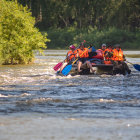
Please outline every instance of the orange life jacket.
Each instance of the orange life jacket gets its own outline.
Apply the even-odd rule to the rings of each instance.
[[[110,61],[105,61],[104,59],[104,64],[111,64],[113,63],[109,60]]]
[[[105,48],[104,54],[105,60],[112,60],[113,57],[109,57],[107,54],[108,51],[110,54],[113,54],[113,50],[108,48],[106,50]]]
[[[120,48],[119,51],[116,49],[114,49],[113,52],[113,60],[118,61],[123,61],[124,59],[123,55],[124,57],[123,52]]]
[[[67,60],[70,61],[75,57],[76,59],[76,56],[77,50],[72,51],[71,49],[69,52],[68,50],[67,56]]]
[[[88,48],[84,48],[83,50],[79,49],[77,50],[80,58],[88,58],[89,56],[88,52]],[[83,52],[84,52],[84,53],[83,54]]]

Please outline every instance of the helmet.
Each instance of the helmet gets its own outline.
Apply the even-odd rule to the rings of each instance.
[[[73,45],[70,45],[69,47],[70,49],[75,50],[77,48]]]
[[[104,45],[106,48],[106,44],[102,44],[102,48]]]

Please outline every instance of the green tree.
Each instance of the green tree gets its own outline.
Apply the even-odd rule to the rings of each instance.
[[[21,4],[20,6],[16,0],[9,1],[3,0],[2,0],[0,2],[0,63],[3,64],[26,64],[32,62],[32,61],[34,57],[34,50],[38,50],[41,51],[42,49],[47,47],[45,43],[49,41],[49,39],[47,39],[47,34],[42,35],[37,28],[34,27],[35,21],[35,19],[31,16],[31,12],[26,8],[28,7],[23,7]]]
[[[60,28],[71,27],[71,26],[82,29],[82,28],[86,28],[89,26],[96,27],[101,30],[107,28],[112,27],[116,27],[122,29],[126,29],[134,31],[140,28],[140,0],[17,0],[24,5],[28,5],[29,8],[31,8],[32,14],[36,19],[36,26],[41,27],[39,28],[43,27],[43,29],[54,28]]]

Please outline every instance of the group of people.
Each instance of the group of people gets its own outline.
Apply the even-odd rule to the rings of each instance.
[[[66,65],[73,62],[73,61],[77,59],[78,60],[74,62],[77,64],[77,69],[80,74],[82,72],[81,68],[82,64],[87,64],[87,65],[90,69],[93,74],[95,71],[92,66],[93,62],[95,64],[113,64],[113,71],[116,75],[118,70],[127,71],[130,75],[131,71],[125,62],[125,57],[121,48],[119,44],[114,45],[116,46],[110,46],[112,45],[107,46],[106,44],[102,44],[101,48],[96,50],[95,47],[94,48],[91,44],[87,49],[84,45],[84,43],[81,43],[79,47],[77,49],[74,45],[70,45],[69,48],[70,49],[67,54],[65,62],[60,69],[60,73]]]
[[[126,59],[122,49],[121,48],[120,44],[117,44],[113,46],[109,45],[107,48],[106,44],[102,44],[102,45],[101,49],[98,49],[102,52],[104,60],[104,64],[113,64],[113,74],[115,74],[120,73],[125,75],[126,73],[130,74],[131,72],[131,71],[126,63],[125,64]]]

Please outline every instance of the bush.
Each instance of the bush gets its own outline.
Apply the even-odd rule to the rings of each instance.
[[[0,3],[0,63],[3,64],[26,64],[32,61],[34,57],[33,50],[42,50],[42,48],[46,48],[46,46],[45,42],[49,41],[46,36],[48,35],[46,34],[42,35],[37,28],[34,27],[35,21],[35,19],[31,16],[31,12],[26,8],[28,7],[22,7],[24,6],[18,4],[16,0],[15,1],[11,1],[1,0]]]
[[[74,43],[74,44],[78,46],[83,40],[85,40],[87,41],[86,46],[93,44],[96,48],[100,48],[101,46],[101,44],[105,43],[108,45],[121,44],[121,46],[125,49],[140,49],[140,45],[139,47],[140,41],[140,32],[138,31],[136,32],[132,32],[115,28],[110,28],[99,31],[95,26],[95,28],[89,27],[85,29],[78,29],[74,28],[70,27],[72,28],[58,29],[50,29],[48,32],[47,30],[49,38],[53,41],[48,44],[48,48],[55,49],[64,49],[68,48],[69,45]]]
[[[67,49],[69,45],[74,43],[73,37],[75,36],[75,30],[73,30],[69,28],[70,29],[51,29],[46,32],[48,32],[48,36],[51,40],[52,41],[48,43],[48,48],[51,49],[61,49],[59,48]]]

